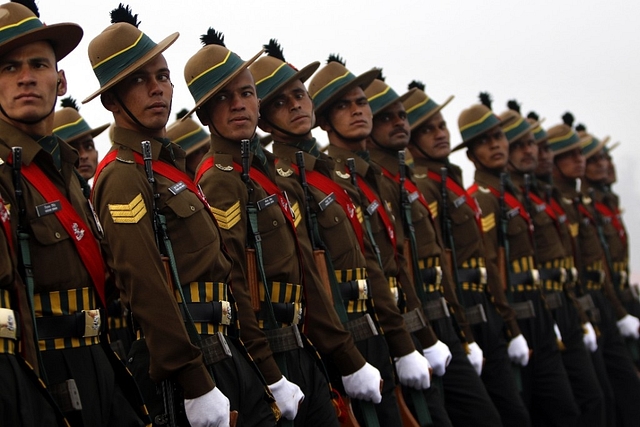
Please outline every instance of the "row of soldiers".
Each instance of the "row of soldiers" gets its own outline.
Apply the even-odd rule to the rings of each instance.
[[[429,98],[418,83],[400,96],[372,70],[356,76],[334,55],[322,69],[317,61],[298,70],[288,63],[275,40],[246,62],[225,46],[222,34],[210,28],[202,38],[204,46],[189,59],[183,73],[196,105],[167,130],[174,88],[163,52],[179,37],[175,32],[156,44],[138,28],[137,16],[123,5],[111,12],[112,24],[89,44],[89,59],[101,87],[82,102],[97,99],[114,115],[112,146],[93,174],[91,158],[98,159],[90,139],[107,128],[90,128],[74,109],[54,112],[58,97],[66,94],[66,77],[56,63],[77,46],[83,33],[77,24],[41,25],[34,5],[0,5],[0,215],[3,222],[1,324],[2,425],[146,426],[267,426],[634,425],[640,417],[640,383],[632,357],[639,336],[638,301],[628,284],[628,244],[617,205],[608,188],[608,158],[603,142],[563,124],[545,130],[513,109],[496,116],[486,104],[475,104],[461,113],[458,122],[463,142],[452,150],[442,105]],[[448,162],[450,152],[465,148],[476,169],[474,186],[464,189],[460,168]],[[106,335],[121,313],[132,334],[130,347],[109,346],[124,336]],[[318,125],[331,142],[325,155],[311,134]],[[272,153],[263,149],[256,127],[271,135]],[[405,148],[411,153],[413,167],[406,167]],[[195,113],[210,135],[190,117]],[[580,179],[587,195],[575,186]],[[85,181],[93,176],[90,193]]]

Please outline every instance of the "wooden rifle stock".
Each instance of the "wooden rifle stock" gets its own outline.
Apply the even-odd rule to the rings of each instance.
[[[246,261],[246,284],[249,290],[252,308],[255,313],[259,312],[261,308],[259,289],[259,283],[257,269],[258,268],[257,263],[255,249],[246,247],[245,249]]]
[[[509,290],[508,274],[507,267],[506,252],[504,247],[500,246],[498,249],[497,266],[498,266],[499,274],[503,284],[503,288],[507,293]]]
[[[402,423],[402,427],[420,427],[420,424],[416,420],[413,415],[410,411],[403,396],[401,387],[399,384],[395,389],[395,393],[396,399],[400,412]]]
[[[314,262],[317,268],[322,282],[322,286],[326,291],[328,296],[331,297],[332,293],[331,284],[327,268],[325,256],[326,256],[325,251],[321,249],[314,249],[313,252]]]
[[[413,263],[412,262],[413,258],[411,257],[413,256],[411,248],[411,242],[409,238],[405,238],[404,242],[403,243],[403,252],[404,256],[408,263]],[[408,269],[407,267],[407,273],[411,282],[412,283],[416,283],[416,279],[414,274],[414,270],[411,266],[411,264],[410,264]]]

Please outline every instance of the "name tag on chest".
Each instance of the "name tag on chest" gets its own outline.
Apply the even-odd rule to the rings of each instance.
[[[408,195],[408,199],[411,204],[419,198],[419,194],[416,190]]]
[[[379,200],[374,200],[366,209],[369,216],[373,215],[380,205],[381,204],[377,201]]]
[[[321,211],[323,211],[330,205],[335,201],[335,194],[332,192],[319,202],[318,205]]]
[[[466,201],[466,195],[465,197],[464,195],[457,198],[453,201],[453,204],[455,208],[458,208],[463,205]]]
[[[39,205],[36,206],[36,212],[39,218],[60,211],[62,208],[60,201],[56,199],[56,201]]]
[[[187,188],[186,184],[181,181],[174,184],[167,189],[174,195],[177,195],[183,191]]]
[[[257,206],[259,210],[262,210],[272,205],[273,204],[277,203],[277,195],[273,195],[269,196],[257,202]]]
[[[519,215],[520,209],[521,208],[517,207],[510,210],[506,213],[507,218],[510,219],[514,218],[515,216]]]

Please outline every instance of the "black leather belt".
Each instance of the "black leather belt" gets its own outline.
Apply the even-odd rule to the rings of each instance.
[[[622,289],[622,286],[626,285],[628,281],[628,275],[626,271],[621,271],[617,272],[613,272],[612,275],[613,285]]]
[[[379,334],[374,323],[369,314],[365,313],[364,315],[356,319],[344,323],[345,328],[350,332],[355,342],[363,341]]]
[[[358,279],[360,280],[355,280],[339,283],[340,292],[343,300],[355,301],[360,300],[368,300],[370,295],[368,281],[365,279]]]
[[[583,273],[585,281],[590,281],[597,284],[603,284],[605,280],[606,276],[606,275],[604,270],[589,270],[591,271],[586,271]]]
[[[487,283],[487,272],[485,267],[480,267],[478,268],[461,268],[457,269],[458,279],[459,282],[462,283],[466,282],[471,283],[481,284],[483,285]]]
[[[220,331],[215,334],[203,337],[199,344],[205,364],[208,366],[212,365],[222,360],[233,357],[229,346],[224,336]]]
[[[534,269],[518,273],[510,273],[509,278],[510,284],[511,286],[522,285],[540,285],[540,276],[538,270]]]
[[[532,300],[527,301],[518,303],[510,303],[511,308],[513,308],[516,314],[516,319],[527,319],[532,318],[536,316],[534,306]]]
[[[39,339],[71,338],[94,337],[100,334],[102,324],[99,310],[85,310],[69,315],[38,317],[36,319],[36,325]]]
[[[224,301],[211,301],[213,302],[199,303],[187,303],[186,306],[194,322],[203,323],[211,323],[215,325],[229,325],[233,322],[234,316],[231,303]],[[182,313],[185,318],[184,308],[185,304],[179,304],[183,313]]]
[[[443,275],[441,267],[437,266],[438,267],[425,268],[420,270],[421,275],[423,280],[423,283],[427,284],[440,285],[442,281],[442,275]]]
[[[470,325],[474,325],[482,323],[486,323],[487,321],[486,313],[482,304],[477,304],[477,305],[465,308],[465,312],[466,318]]]
[[[277,322],[296,325],[301,323],[302,317],[302,308],[301,304],[291,303],[271,303],[275,317]]]
[[[438,299],[427,301],[424,307],[429,321],[433,321],[445,318],[450,316],[450,315],[446,301],[444,298],[438,298]]]
[[[272,353],[280,353],[302,348],[304,347],[302,338],[297,326],[293,325],[288,327],[268,330],[263,330],[269,342]]]
[[[544,282],[548,280],[564,283],[567,281],[567,270],[563,268],[543,268],[538,270],[540,280]]]
[[[545,301],[547,305],[550,310],[555,310],[561,307],[563,304],[562,296],[560,292],[549,292],[544,294]]]
[[[422,329],[426,326],[426,321],[419,308],[413,310],[403,314],[405,325],[408,332],[412,333]]]

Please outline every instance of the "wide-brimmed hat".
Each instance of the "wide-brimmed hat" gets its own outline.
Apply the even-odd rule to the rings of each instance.
[[[396,102],[400,102],[402,103],[414,93],[416,89],[414,88],[410,90],[402,95],[398,95],[389,85],[387,85],[383,79],[376,78],[364,91],[374,116],[382,112],[387,108]],[[382,77],[381,72],[378,77]]]
[[[110,125],[108,123],[93,129],[89,125],[79,113],[75,99],[68,97],[61,100],[62,109],[55,112],[54,116],[53,133],[68,143],[71,143],[88,135],[94,138],[103,132]]]
[[[410,125],[412,131],[420,126],[452,101],[454,97],[453,95],[449,96],[443,104],[438,104],[424,92],[425,88],[424,84],[415,80],[408,85],[408,90],[415,89],[411,95],[405,99],[403,103],[407,114]]]
[[[536,143],[539,144],[548,141],[548,136],[546,130],[542,127],[542,123],[546,120],[544,118],[540,119],[537,113],[532,111],[528,113],[526,120],[531,124],[533,128],[532,130]],[[533,127],[536,124],[537,122],[537,126]]]
[[[263,48],[249,60],[244,61],[235,53],[226,48],[223,34],[214,30],[213,28],[209,28],[206,34],[201,37],[204,46],[186,62],[184,73],[185,80],[196,104],[181,120],[185,120],[255,61],[264,52]]]
[[[275,39],[271,39],[268,44],[263,46],[267,55],[260,58],[250,65],[249,69],[253,76],[256,86],[257,94],[261,101],[262,106],[267,105],[272,98],[284,87],[295,80],[299,80],[304,83],[317,69],[321,65],[319,61],[312,62],[299,70],[294,67],[284,59],[282,48]]]
[[[581,139],[575,131],[571,127],[566,124],[559,124],[552,127],[547,130],[548,142],[548,146],[554,154],[555,156],[577,148],[581,148]]]
[[[486,132],[498,126],[505,126],[513,121],[513,117],[509,117],[504,120],[497,116],[491,109],[491,99],[487,93],[480,93],[481,104],[475,104],[461,112],[458,119],[459,130],[463,141],[451,150],[453,152],[469,145],[472,140]]]
[[[168,139],[177,144],[189,155],[209,143],[210,139],[210,135],[206,132],[204,128],[191,118],[180,120],[188,111],[184,109],[177,113],[176,121],[167,127],[166,135]]]
[[[130,9],[121,4],[118,8],[111,11],[112,24],[90,42],[88,49],[89,58],[95,74],[100,84],[100,88],[81,102],[86,103],[112,88],[134,72],[148,63],[174,43],[179,36],[177,32],[170,35],[157,44],[141,31],[138,27],[137,15],[133,16]]]
[[[309,83],[309,92],[313,102],[316,115],[319,116],[331,105],[343,95],[359,85],[364,91],[378,75],[380,70],[374,68],[358,76],[356,76],[347,69],[342,59],[336,55],[330,55],[327,64],[316,73]]]
[[[32,42],[47,41],[52,45],[57,61],[61,60],[77,47],[83,37],[83,30],[79,25],[72,23],[65,23],[46,25],[39,20],[39,14],[34,2],[33,10],[19,3],[12,2],[0,5],[0,56],[4,54]]]
[[[520,115],[520,105],[514,100],[508,101],[508,109],[499,115],[499,117],[503,122],[508,124],[503,125],[503,130],[507,139],[510,144],[518,140],[528,132],[532,132],[535,127],[539,126],[538,121],[532,124]]]
[[[586,134],[582,139],[581,143],[582,149],[582,153],[586,160],[602,150],[605,146],[605,145],[610,139],[609,135],[601,140],[590,134]]]

